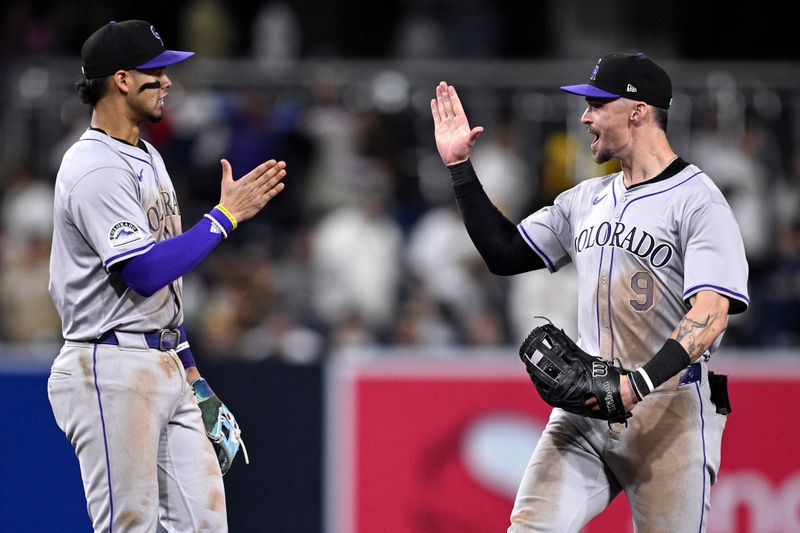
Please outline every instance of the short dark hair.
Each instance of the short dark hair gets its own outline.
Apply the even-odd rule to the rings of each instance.
[[[81,79],[75,84],[75,88],[82,102],[91,106],[94,107],[101,98],[106,94],[108,85],[107,80],[107,76],[102,77],[86,78]]]
[[[654,119],[657,125],[666,133],[667,129],[668,121],[668,111],[665,109],[653,106],[651,106],[654,112]]]

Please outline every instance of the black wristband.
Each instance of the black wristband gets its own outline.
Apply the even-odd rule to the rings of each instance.
[[[454,189],[472,182],[480,183],[472,165],[470,159],[463,162],[448,166],[447,168],[449,172]]]
[[[630,380],[634,387],[634,392],[640,399],[671,378],[690,364],[690,356],[679,342],[670,338],[665,343],[661,349],[644,365],[629,375]]]
[[[631,373],[626,375],[633,391],[637,399],[637,401],[641,401],[643,398],[643,394],[639,391],[638,387],[634,378],[634,375],[635,374]]]

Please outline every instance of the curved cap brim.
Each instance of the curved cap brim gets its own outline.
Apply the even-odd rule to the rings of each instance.
[[[566,92],[586,97],[601,98],[619,98],[621,95],[608,92],[598,88],[596,86],[589,84],[580,84],[576,85],[561,86],[560,89]]]
[[[136,66],[137,69],[148,69],[165,67],[174,64],[181,62],[194,55],[194,52],[181,51],[165,50],[165,51],[141,65]]]

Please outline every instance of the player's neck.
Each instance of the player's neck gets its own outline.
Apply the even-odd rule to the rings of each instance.
[[[124,141],[134,146],[138,146],[140,129],[138,121],[134,121],[122,113],[113,112],[99,105],[103,102],[99,102],[92,115],[91,122],[92,127],[102,130],[111,137]]]
[[[649,180],[661,174],[677,157],[677,156],[667,142],[652,150],[649,149],[645,152],[630,157],[628,161],[622,160],[621,163],[624,179],[624,185],[628,188],[632,186]]]

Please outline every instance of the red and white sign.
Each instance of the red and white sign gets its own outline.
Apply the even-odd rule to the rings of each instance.
[[[463,533],[505,532],[516,488],[551,409],[538,397],[522,367],[509,358],[489,360],[434,362],[385,359],[334,364],[329,380],[327,461],[328,467],[326,527],[327,533],[418,533],[456,531]],[[784,533],[800,531],[800,422],[791,410],[784,411],[777,406],[793,404],[794,393],[800,385],[800,367],[785,367],[773,373],[749,369],[711,365],[718,372],[728,372],[733,413],[729,417],[724,437],[720,476],[712,491],[712,505],[708,533]],[[584,527],[584,533],[626,533],[633,531],[625,497],[619,496],[607,510]]]

